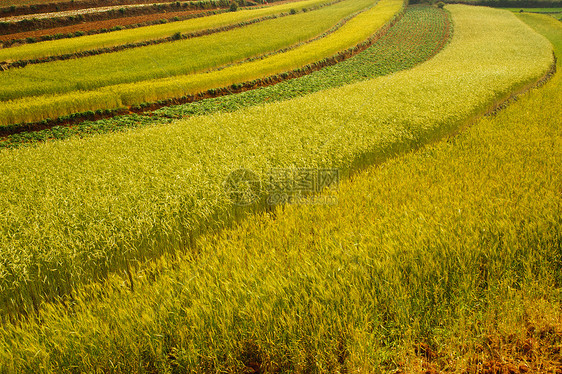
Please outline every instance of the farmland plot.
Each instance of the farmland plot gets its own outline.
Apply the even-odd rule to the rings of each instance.
[[[372,0],[353,1],[348,0],[317,11],[311,16],[307,13],[264,22],[241,29],[180,42],[193,47],[193,54],[186,54],[186,50],[178,50],[176,43],[171,43],[81,59],[30,66],[20,70],[4,72],[6,89],[0,97],[4,98],[40,95],[46,92],[64,92],[79,90],[71,93],[6,101],[0,104],[0,122],[5,125],[57,117],[63,115],[90,110],[111,109],[176,97],[243,82],[293,69],[324,59],[364,41],[400,12],[404,3],[398,0],[382,0],[374,7],[361,11],[373,4]],[[261,60],[237,65],[208,73],[181,75],[241,59],[294,42],[306,40],[306,35],[310,36],[357,9],[360,13],[344,23],[340,22],[337,29],[321,35],[311,42]],[[276,36],[257,42],[249,40],[246,34],[250,31],[271,33]],[[53,80],[46,82],[41,78],[48,72],[48,76],[65,76],[65,80]],[[210,55],[203,53],[200,48],[207,42]],[[290,31],[283,33],[274,32],[282,26]],[[137,83],[115,84],[121,81],[129,81],[142,80]],[[295,30],[300,21],[311,21]],[[171,78],[151,79],[149,72],[155,77],[167,76]],[[72,67],[72,76],[67,76],[66,71]],[[9,86],[10,79],[19,84]],[[38,86],[32,83],[38,80],[43,83]],[[104,62],[92,67],[91,62]],[[318,18],[322,11],[327,17]],[[158,52],[160,57],[153,55],[154,50]],[[104,72],[105,64],[111,64]],[[230,48],[231,43],[237,47]]]
[[[200,232],[212,227],[220,227],[238,214],[221,186],[226,177],[234,170],[242,166],[256,171],[287,167],[340,168],[343,172],[387,158],[401,151],[412,149],[458,129],[467,119],[485,110],[496,101],[540,78],[552,65],[551,44],[506,11],[464,6],[450,6],[455,26],[454,36],[450,44],[434,58],[410,70],[280,103],[268,104],[235,112],[196,117],[167,126],[153,127],[139,131],[47,144],[36,148],[0,152],[0,209],[7,213],[1,218],[0,245],[3,250],[0,285],[4,291],[0,301],[6,314],[38,307],[38,301],[66,293],[74,286],[107,277],[111,272],[127,268],[137,262],[188,246]]]
[[[276,50],[311,38],[328,30],[344,17],[352,14],[372,4],[372,0],[351,1],[347,0],[320,10],[268,21],[223,33],[206,36],[200,38],[180,41],[73,60],[34,65],[19,69],[2,72],[2,90],[0,94],[0,100],[5,101],[47,94],[58,94],[81,90],[86,91],[106,86],[192,73],[234,62],[249,57]],[[271,34],[270,38],[250,38],[249,35],[261,35],[262,33]],[[287,30],[283,33],[275,33],[274,30]]]
[[[117,31],[95,35],[84,36],[76,38],[42,42],[15,47],[0,49],[0,61],[9,61],[26,60],[86,51],[152,40],[172,36],[177,33],[187,34],[202,30],[219,28],[263,17],[288,13],[292,9],[299,9],[312,7],[325,4],[334,1],[322,0],[308,0],[268,7],[221,14],[205,17],[135,29]]]
[[[449,13],[430,6],[411,6],[406,9],[404,16],[382,37],[366,50],[347,60],[301,77],[273,85],[244,92],[211,99],[206,99],[192,103],[165,107],[145,115],[129,115],[96,121],[88,121],[75,126],[58,126],[48,130],[25,132],[9,136],[1,143],[0,147],[14,148],[22,145],[49,139],[64,139],[74,136],[78,136],[123,130],[128,128],[167,123],[173,118],[237,110],[244,107],[253,106],[268,102],[287,100],[322,90],[360,81],[410,68],[430,58],[442,49],[449,41],[452,31]]]
[[[134,370],[216,372],[311,372],[440,371],[469,372],[492,368],[505,371],[556,372],[560,338],[560,224],[561,127],[559,112],[560,73],[546,87],[535,90],[498,115],[485,118],[459,136],[368,169],[340,187],[339,206],[288,207],[273,214],[251,218],[236,228],[200,239],[196,252],[166,257],[134,274],[135,292],[126,291],[127,277],[116,277],[105,283],[76,292],[72,301],[64,305],[49,305],[37,321],[3,327],[0,340],[0,357],[5,369],[23,372],[49,372],[72,365],[76,370],[130,372]],[[549,36],[561,52],[562,26],[531,14],[523,19]],[[456,28],[466,38],[468,29],[480,30],[481,23],[461,24],[463,7],[452,7]],[[465,11],[465,21],[487,18],[488,14]],[[451,48],[467,47],[456,35]],[[438,56],[439,63],[452,60]]]

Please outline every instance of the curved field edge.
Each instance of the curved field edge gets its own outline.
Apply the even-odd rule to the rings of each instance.
[[[154,45],[175,42],[181,40],[190,39],[228,31],[256,24],[262,22],[292,15],[300,13],[293,8],[291,11],[277,14],[273,14],[257,18],[252,18],[246,21],[242,21],[237,23],[210,29],[204,29],[184,34],[178,32],[171,36],[139,42],[119,45],[112,47],[107,47],[91,50],[85,50],[81,52],[50,56],[48,57],[29,60],[21,60],[10,64],[4,65],[6,69],[17,67],[23,67],[28,65],[56,61],[61,61],[100,55],[101,54],[111,53]],[[311,12],[342,1],[344,0],[336,0],[328,3],[321,4],[307,8],[302,8],[302,13]],[[263,58],[270,54],[281,53],[285,50],[281,50],[253,57],[253,59]],[[291,45],[286,49],[296,48],[298,45],[313,41],[320,37],[309,39],[308,41]],[[323,34],[328,34],[335,31],[339,28],[338,24]],[[352,16],[343,18],[340,24],[350,18]],[[244,60],[239,63],[245,62]]]
[[[136,105],[114,109],[108,109],[74,113],[53,119],[49,118],[34,122],[27,122],[4,126],[0,126],[0,136],[4,137],[29,132],[36,132],[47,129],[81,123],[86,120],[115,117],[124,113],[140,113],[153,111],[159,108],[174,106],[181,104],[203,101],[208,98],[218,98],[266,87],[296,78],[308,75],[316,71],[339,63],[362,52],[383,37],[392,26],[402,17],[404,10],[402,9],[374,33],[360,43],[321,60],[297,67],[292,70],[283,72],[244,82],[236,83],[223,87],[213,88],[201,91],[196,94],[191,94],[150,102],[146,102]],[[254,57],[218,68],[210,71],[219,71],[234,66],[244,65],[263,58],[289,52],[307,44],[311,44],[331,34],[335,33],[357,15],[353,15],[344,19],[327,32],[315,38],[299,44],[261,56]],[[398,57],[399,64],[404,62],[404,57]],[[448,35],[441,46],[448,41]],[[379,18],[377,24],[383,21]],[[262,69],[264,64],[258,64]],[[328,48],[335,48],[334,44]],[[57,134],[59,130],[53,129]],[[383,13],[383,17],[389,16]],[[296,64],[296,60],[290,62]],[[396,63],[392,64],[396,69]]]
[[[352,18],[336,31],[323,38],[281,54],[268,57],[261,60],[228,67],[219,71],[192,74],[145,81],[137,83],[120,84],[102,88],[92,91],[81,91],[49,97],[42,96],[33,98],[18,100],[0,104],[0,122],[6,125],[22,122],[29,122],[92,110],[114,109],[188,95],[193,95],[213,89],[254,80],[299,68],[333,56],[364,41],[381,28],[402,10],[403,2],[396,0],[381,0],[372,8]]]
[[[4,107],[34,99],[40,100],[48,95],[69,95],[107,90],[119,84],[143,84],[150,81],[205,72],[219,67],[277,51],[308,41],[328,33],[342,21],[372,7],[376,2],[372,0],[344,0],[311,12],[305,12],[269,20],[211,35],[202,36],[196,39],[181,39],[173,42],[120,51],[101,55],[63,61],[57,61],[36,65],[30,65],[20,69],[11,69],[0,74],[2,78],[2,88],[0,95]],[[251,38],[264,33],[271,34],[268,39]],[[275,32],[282,29],[283,33]]]
[[[127,278],[118,277],[78,292],[67,305],[50,305],[37,320],[19,325],[4,325],[0,335],[0,354],[5,370],[24,372],[50,372],[69,365],[84,371],[112,368],[116,372],[131,372],[140,367],[162,372],[180,370],[199,372],[440,372],[556,372],[562,334],[561,281],[561,180],[562,123],[558,111],[562,81],[560,72],[540,90],[533,90],[498,115],[481,119],[478,124],[447,142],[440,142],[359,173],[339,187],[337,206],[288,206],[272,215],[254,216],[242,222],[241,226],[199,239],[198,252],[166,257],[134,274],[135,292],[127,291]],[[562,53],[562,26],[534,18],[531,23],[556,43],[557,54]]]
[[[179,2],[175,0],[155,1],[144,1],[120,2],[112,1],[110,2],[97,0],[85,1],[72,1],[67,2],[53,1],[48,0],[43,3],[39,2],[35,4],[26,3],[25,1],[20,1],[19,4],[12,6],[5,6],[5,4],[0,4],[0,16],[5,17],[27,15],[43,13],[50,13],[87,10],[91,9],[94,10],[100,7],[122,7],[126,9],[130,6],[139,5],[150,5],[155,3],[160,4],[162,8],[167,9],[162,6],[169,6]],[[226,7],[230,4],[226,1],[188,1],[179,1],[182,7],[187,7],[204,3],[208,3],[208,5],[216,8],[219,6]],[[247,1],[241,0],[238,5],[267,4],[265,1]]]
[[[99,8],[66,12],[43,13],[36,15],[24,15],[0,19],[0,34],[6,36],[23,32],[34,31],[44,31],[48,29],[52,29],[64,27],[75,26],[84,23],[101,22],[134,17],[143,16],[151,18],[155,15],[161,15],[164,13],[175,13],[179,16],[183,10],[190,10],[195,11],[204,9],[208,9],[214,12],[223,12],[228,11],[229,2],[225,0],[216,1],[212,0],[210,1],[200,1],[188,3],[174,2],[132,6]]]
[[[286,14],[292,9],[309,8],[333,2],[333,0],[307,0],[255,9],[243,10],[204,17],[135,29],[116,31],[110,33],[84,36],[76,38],[42,42],[15,47],[0,49],[0,60],[9,63],[26,60],[45,58],[63,55],[74,55],[78,52],[89,52],[100,49],[163,39],[173,37],[177,32],[181,35],[190,34],[207,30],[223,29],[230,26],[237,25],[241,27],[249,21],[254,21],[277,15]]]
[[[262,178],[271,168],[339,168],[344,176],[350,169],[373,163],[429,142],[455,130],[472,116],[483,111],[497,100],[541,77],[551,66],[552,52],[550,43],[506,11],[450,5],[456,33],[449,45],[434,58],[410,70],[284,102],[258,106],[236,112],[197,117],[166,126],[157,126],[136,131],[62,142],[47,143],[39,147],[0,152],[0,208],[5,214],[0,218],[2,255],[0,265],[3,310],[8,314],[36,308],[42,298],[49,299],[69,292],[74,286],[104,278],[113,271],[128,268],[136,262],[172,251],[189,248],[200,233],[224,226],[225,222],[246,213],[234,207],[222,183],[232,171],[241,167],[253,170]],[[256,209],[268,208],[265,193]]]
[[[392,73],[401,70],[408,69],[434,56],[449,42],[452,32],[452,25],[449,12],[428,6],[409,6],[402,17],[378,40],[364,51],[338,64],[321,69],[299,78],[292,79],[270,86],[230,95],[167,107],[142,115],[135,114],[115,117],[110,119],[87,122],[72,126],[57,126],[51,129],[27,132],[11,135],[0,141],[0,148],[13,148],[42,141],[66,139],[72,137],[126,130],[127,129],[169,123],[175,118],[221,112],[231,112],[242,108],[270,102],[286,100],[327,89]]]
[[[133,29],[167,23],[178,22],[229,12],[228,8],[217,10],[191,10],[167,13],[163,19],[161,13],[147,16],[136,16],[103,21],[91,22],[75,25],[54,27],[46,29],[31,31],[20,31],[16,33],[5,35],[0,35],[0,43],[6,48],[41,42],[63,39],[70,39],[80,37],[87,35],[94,35],[108,33],[116,31]],[[256,7],[249,7],[252,9]]]

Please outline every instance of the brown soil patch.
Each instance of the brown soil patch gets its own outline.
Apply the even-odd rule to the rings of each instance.
[[[369,38],[355,46],[324,59],[287,72],[276,74],[246,82],[225,87],[212,89],[205,91],[176,98],[166,99],[150,103],[112,110],[82,113],[78,113],[70,119],[68,116],[36,122],[23,123],[0,127],[0,138],[19,133],[38,131],[51,128],[55,126],[64,126],[76,124],[88,120],[95,120],[112,117],[116,115],[149,112],[167,106],[181,104],[243,92],[261,87],[266,87],[281,82],[306,75],[325,67],[333,65],[357,54],[366,49],[386,33],[404,14],[404,9],[390,21]]]
[[[108,11],[113,10],[152,7],[150,6],[162,4],[160,3],[156,3],[152,4],[125,5],[121,6],[111,6],[91,8],[87,8],[75,10],[61,11],[21,15],[15,16],[1,17],[0,22],[15,22],[20,21],[26,19],[34,19],[32,18],[40,19],[60,17],[66,17],[70,16],[83,15]]]
[[[201,8],[193,4],[176,2],[168,4],[160,4],[153,6],[139,6],[124,8],[113,8],[108,10],[86,13],[82,12],[73,16],[68,16],[59,17],[58,14],[68,14],[66,13],[51,13],[52,17],[44,18],[23,19],[15,22],[0,22],[0,34],[8,34],[45,29],[63,27],[80,24],[87,22],[95,22],[130,17],[185,11],[202,10]],[[187,4],[184,8],[183,4]]]
[[[488,334],[479,342],[469,348],[465,344],[460,350],[468,350],[463,357],[458,356],[454,358],[445,351],[441,351],[439,347],[431,347],[425,343],[421,343],[414,347],[415,359],[410,364],[401,366],[394,372],[395,374],[418,373],[432,374],[437,373],[490,374],[523,374],[527,373],[562,374],[562,322],[555,324],[536,324],[528,323],[523,327],[523,334],[517,336],[513,334],[507,336],[497,332]]]
[[[54,28],[23,32],[5,35],[0,35],[0,41],[5,41],[17,39],[24,39],[28,37],[40,37],[46,35],[66,34],[81,31],[85,32],[104,29],[109,29],[116,26],[125,26],[138,24],[165,19],[169,20],[175,17],[186,17],[207,12],[207,10],[190,10],[192,11],[171,12],[129,17],[119,18],[102,21],[92,22],[86,22],[74,25]]]
[[[150,14],[132,16],[96,21],[86,21],[79,23],[66,26],[52,27],[43,27],[39,29],[22,31],[15,33],[8,33],[4,35],[0,34],[0,42],[15,40],[23,40],[29,37],[37,38],[48,35],[65,34],[74,33],[78,31],[88,32],[111,28],[117,26],[128,26],[154,22],[163,19],[170,21],[177,16],[182,20],[195,17],[211,10],[206,9],[198,10],[172,11],[168,11]],[[274,6],[287,3],[297,2],[301,0],[285,0],[272,2],[264,6]],[[254,7],[246,7],[250,9],[261,7],[265,5],[259,5]],[[220,8],[215,11],[225,11]]]
[[[0,15],[6,17],[63,11],[74,11],[88,8],[109,7],[121,7],[131,5],[147,5],[155,3],[170,3],[178,0],[160,0],[156,1],[152,0],[85,0],[79,1],[57,0],[50,0],[8,1],[0,0]],[[179,0],[182,2],[188,2],[194,0]]]

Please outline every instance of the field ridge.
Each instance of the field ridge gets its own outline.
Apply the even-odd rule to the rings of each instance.
[[[253,61],[247,64],[230,66],[229,68],[205,74],[201,73],[186,75],[179,75],[174,78],[156,78],[149,81],[144,73],[142,84],[136,83],[114,84],[91,91],[63,94],[50,98],[42,97],[31,102],[27,99],[2,103],[4,116],[19,116],[26,104],[38,107],[54,100],[61,105],[51,106],[50,113],[61,113],[57,115],[50,114],[49,118],[55,118],[68,113],[63,113],[69,104],[73,107],[70,113],[80,113],[79,106],[88,106],[82,110],[115,109],[184,96],[191,101],[196,97],[204,97],[203,92],[210,90],[209,94],[221,93],[219,88],[226,84],[229,89],[240,88],[241,84],[248,81],[254,81],[265,76],[271,76],[265,81],[271,83],[276,79],[275,74],[288,76],[285,72],[320,61],[317,66],[328,63],[330,59],[339,58],[338,53],[354,46],[359,47],[364,40],[370,36],[369,32],[375,31],[400,12],[402,2],[395,0],[379,1],[374,8],[353,18],[353,22],[347,23],[338,31],[316,41],[287,52],[283,54],[273,55],[264,60]],[[356,28],[359,22],[367,24],[367,13],[381,16],[373,18],[377,23],[372,23],[355,35],[348,34],[346,30],[351,27]],[[298,51],[307,53],[289,61],[287,56],[292,56]],[[31,110],[25,110],[25,117],[35,116]],[[5,126],[7,132],[11,128],[22,128],[22,126]],[[6,122],[23,122],[14,117]],[[100,107],[100,98],[106,103],[110,102],[113,104],[104,104]],[[275,61],[275,65],[265,65],[266,62]],[[315,50],[319,48],[323,51],[319,55]],[[11,90],[21,90],[21,87],[15,87]],[[159,69],[158,74],[168,70]],[[94,95],[96,99],[85,99]],[[33,122],[33,118],[24,122]],[[253,71],[246,71],[250,66]],[[33,90],[38,89],[33,85]],[[382,8],[378,7],[382,3]],[[328,44],[328,40],[333,44]]]
[[[452,34],[452,27],[448,12],[442,12],[443,24],[437,34],[438,38],[428,45],[426,40],[420,37],[418,29],[410,29],[410,25],[425,28],[427,36],[432,36],[430,24],[418,23],[415,14],[436,14],[437,10],[426,6],[409,6],[406,10],[407,17],[403,17],[376,41],[364,51],[346,60],[295,79],[287,79],[275,84],[238,93],[193,101],[193,103],[173,106],[164,106],[161,110],[151,111],[165,104],[147,105],[133,109],[138,113],[148,113],[141,116],[137,114],[121,116],[114,119],[89,122],[76,126],[64,127],[57,125],[51,130],[42,129],[46,124],[37,124],[34,133],[24,131],[33,128],[25,126],[19,129],[24,132],[9,137],[0,142],[0,147],[16,147],[27,143],[50,139],[63,139],[72,136],[85,136],[92,133],[119,131],[127,128],[153,125],[166,122],[173,118],[214,113],[220,111],[230,111],[267,102],[287,100],[322,90],[376,77],[409,68],[434,56],[448,43]],[[402,52],[400,45],[408,40],[409,46]],[[104,118],[104,113],[97,113],[96,118]]]
[[[173,35],[131,43],[122,44],[108,47],[85,50],[77,52],[61,54],[55,54],[43,57],[28,59],[20,59],[13,61],[0,61],[0,69],[7,70],[13,68],[20,68],[32,64],[37,64],[55,61],[60,61],[109,53],[116,52],[124,50],[177,41],[183,39],[189,39],[232,30],[265,21],[293,15],[300,11],[293,12],[287,11],[283,12],[250,19],[233,24],[227,25],[184,33],[178,32]],[[308,7],[302,8],[301,12],[314,11],[322,8],[326,6],[331,6],[344,0],[332,0],[324,3]],[[300,2],[294,5],[302,3]]]
[[[562,120],[558,114],[561,78],[559,72],[547,85],[522,96],[520,101],[452,138],[397,157],[367,170],[340,184],[337,205],[286,206],[262,215],[252,215],[235,227],[199,237],[193,250],[180,250],[138,266],[137,270],[77,289],[65,303],[45,304],[38,317],[0,327],[0,369],[10,372],[48,373],[70,367],[77,371],[150,372],[203,372],[293,373],[378,372],[411,373],[461,372],[491,374],[501,372],[557,372],[562,338],[561,288],[561,184]],[[442,63],[451,62],[451,48],[466,53],[468,46],[457,42],[487,39],[471,47],[490,59],[474,70],[485,81],[504,64],[485,71],[495,59],[491,45],[506,52],[510,48],[497,41],[511,41],[519,49],[517,35],[533,35],[502,12],[454,6],[455,38],[439,58],[397,75],[331,91],[332,95],[357,92],[358,98],[383,81],[383,89],[407,94],[400,79],[420,77],[418,97],[410,103],[424,104],[414,116],[435,108],[432,89],[422,77],[441,67],[434,79],[462,79],[447,75]],[[198,138],[179,143],[183,153],[168,145],[177,141],[180,133],[162,127],[142,133],[99,137],[123,151],[124,163],[136,162],[127,151],[130,137],[147,138],[164,131],[169,134],[159,144],[145,143],[140,156],[154,148],[167,153],[169,163],[186,156],[185,147],[209,154],[221,143],[198,148]],[[310,110],[306,99],[299,99],[300,109],[292,123],[283,122],[291,117],[272,104],[230,115],[213,116],[215,120],[247,118],[249,123],[259,111],[267,111],[286,131],[313,116],[302,130],[337,113],[338,107],[325,116]],[[367,134],[360,131],[373,123],[351,115],[342,117],[353,129],[336,140],[341,147]],[[251,136],[257,126],[220,122],[232,138],[236,128],[243,125],[242,144],[248,152],[259,150]],[[98,144],[91,139],[15,152],[35,158],[37,152],[55,153],[64,148]],[[443,109],[472,100],[469,87],[460,95],[442,101]],[[164,162],[146,174],[179,178],[177,164],[162,174]],[[562,47],[561,24],[553,24],[550,36],[559,54]],[[384,122],[381,131],[397,135],[398,122]],[[335,101],[329,95],[313,95],[328,110]],[[416,111],[401,94],[388,101]],[[508,52],[504,61],[514,68],[512,56],[525,56],[522,50]],[[261,166],[249,158],[231,165]],[[109,148],[97,148],[102,163]],[[188,167],[208,168],[210,164],[193,162]],[[293,157],[284,167],[301,166]],[[548,27],[548,20],[530,16],[525,20],[542,21]],[[316,131],[308,139],[332,133]],[[238,153],[232,150],[224,159],[236,158]],[[288,150],[287,156],[299,151],[298,145]],[[285,145],[303,140],[302,133]],[[472,63],[461,54],[458,63]],[[464,81],[481,90],[479,82]],[[367,107],[361,114],[383,108]],[[500,35],[492,37],[491,24]],[[536,43],[547,49],[542,38]],[[174,200],[173,190],[165,200]]]

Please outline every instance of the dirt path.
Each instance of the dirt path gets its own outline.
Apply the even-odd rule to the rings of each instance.
[[[154,3],[152,4],[125,5],[90,8],[77,10],[57,12],[32,14],[0,18],[0,22],[15,22],[27,19],[38,19],[55,18],[72,16],[96,13],[118,9],[144,8],[166,3]]]
[[[206,12],[206,10],[190,10],[192,11],[171,12],[120,18],[94,22],[86,22],[74,25],[30,31],[4,35],[0,35],[0,42],[17,39],[24,39],[30,37],[36,38],[47,35],[66,34],[82,31],[86,32],[95,30],[108,29],[117,26],[127,26],[165,19],[169,20],[175,17],[181,18]]]
[[[79,31],[87,32],[105,29],[110,29],[117,26],[128,26],[154,22],[164,19],[170,21],[177,16],[181,20],[197,17],[201,14],[208,12],[208,9],[202,10],[197,9],[195,10],[169,11],[146,14],[127,16],[96,21],[86,21],[69,25],[62,25],[49,27],[49,25],[31,30],[22,30],[18,32],[0,34],[0,43],[15,40],[24,40],[27,38],[39,38],[43,36],[61,34],[65,35]],[[299,0],[285,0],[273,2],[264,6],[272,6],[301,1]],[[46,13],[44,14],[57,15],[70,12],[59,12],[57,13]],[[259,8],[265,5],[259,5],[254,7],[245,7],[245,9]],[[96,8],[93,10],[98,10],[102,8]],[[145,5],[139,8],[148,7]],[[139,5],[134,7],[138,9]]]

